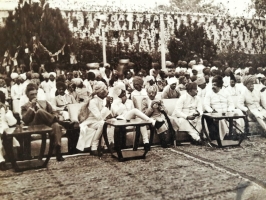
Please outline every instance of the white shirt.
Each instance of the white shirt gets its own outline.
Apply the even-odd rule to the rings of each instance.
[[[11,97],[14,101],[14,99],[18,99],[22,97],[21,96],[23,95],[23,85],[21,84],[17,85],[19,84],[14,84],[16,85],[11,86]]]
[[[207,112],[211,112],[214,110],[216,110],[218,112],[222,112],[220,113],[234,111],[235,109],[235,107],[231,97],[229,93],[223,88],[217,93],[213,92],[208,92],[205,97],[204,100],[204,108],[205,108]]]

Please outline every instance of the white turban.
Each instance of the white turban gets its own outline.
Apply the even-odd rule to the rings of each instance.
[[[256,75],[257,78],[261,78],[266,77],[262,74],[260,73]]]
[[[49,74],[49,78],[52,74],[55,78],[56,77],[56,73],[54,72],[50,72]]]
[[[43,72],[45,73],[42,73],[43,78],[49,78],[49,74],[47,72]]]
[[[11,79],[15,79],[19,77],[18,73],[11,73]]]
[[[155,81],[154,77],[152,76],[146,76],[146,81],[148,82],[152,80]]]
[[[203,77],[198,77],[200,78],[196,78],[198,79],[194,82],[198,84],[196,85],[201,85],[205,83],[206,83],[205,78]]]
[[[196,61],[194,60],[192,60],[188,63],[191,64],[192,66],[195,65],[196,65]]]
[[[125,84],[122,82],[115,82],[114,85],[114,90],[113,91],[115,95],[119,96],[121,94],[122,90],[126,90]]]
[[[237,74],[241,75],[241,69],[237,69],[236,71],[235,69],[235,73],[237,76]]]
[[[166,67],[168,67],[172,65],[172,62],[170,61],[166,61],[165,65],[166,63]]]
[[[168,81],[168,85],[173,85],[171,84],[177,83],[177,79],[175,77],[171,77],[173,78],[168,79],[167,83]]]
[[[77,85],[79,85],[84,81],[80,78],[74,78],[70,81]]]
[[[27,79],[26,74],[27,73],[22,73],[24,74],[20,74],[20,77],[24,80],[26,80]]]
[[[215,66],[213,66],[212,68],[211,66],[211,71],[213,70],[217,70],[219,69]]]

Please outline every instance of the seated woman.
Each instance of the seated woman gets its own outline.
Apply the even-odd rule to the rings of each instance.
[[[155,126],[156,129],[159,129],[164,123],[163,119],[159,121],[156,119],[148,117],[148,116],[139,110],[135,108],[134,107],[132,101],[127,99],[126,92],[125,90],[120,90],[118,95],[118,99],[115,100],[112,106],[112,112],[115,118],[116,117],[118,119],[124,119],[128,120],[133,119],[137,117],[142,119],[143,120],[151,122],[153,126]],[[141,127],[142,138],[143,137],[144,148],[147,152],[150,149],[147,131],[146,127]]]
[[[76,101],[73,96],[70,95],[65,93],[66,87],[65,83],[60,81],[56,83],[56,86],[58,94],[55,98],[52,99],[52,104],[56,110],[59,114],[59,116],[58,116],[61,121],[65,120],[69,120],[69,115],[67,105],[70,104],[76,103]]]
[[[0,126],[0,136],[2,135],[4,130],[10,126],[15,126],[17,122],[16,118],[13,115],[12,111],[8,109],[8,108],[5,103],[5,95],[1,90],[0,92],[0,119],[1,117]],[[0,138],[0,170],[6,170],[5,160],[3,156],[3,148],[2,141]],[[18,147],[20,146],[18,141],[14,138],[13,139],[13,146]]]

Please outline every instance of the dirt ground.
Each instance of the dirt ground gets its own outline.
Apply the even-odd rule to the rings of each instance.
[[[85,154],[67,157],[64,162],[56,162],[53,158],[49,163],[47,169],[25,171],[25,172],[16,173],[11,169],[0,173],[0,199],[220,199],[234,199],[238,200],[247,199],[261,200],[266,199],[266,138],[255,137],[243,142],[240,147],[220,149],[187,145],[175,148],[162,149],[161,147],[154,147],[148,154],[145,160],[135,160],[124,162],[119,162],[110,156],[110,154],[105,154],[101,159]]]

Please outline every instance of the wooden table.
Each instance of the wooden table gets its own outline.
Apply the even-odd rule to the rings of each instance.
[[[5,149],[5,151],[8,157],[9,157],[14,170],[18,172],[30,169],[34,169],[45,168],[47,165],[49,161],[53,151],[54,145],[54,137],[50,134],[52,134],[52,128],[49,127],[45,125],[36,125],[32,126],[28,126],[27,128],[23,128],[22,126],[15,127],[13,128],[9,128],[4,131],[3,138],[3,145]],[[42,138],[42,142],[40,152],[38,159],[31,160],[17,161],[14,154],[13,147],[13,137],[19,137],[23,136],[27,137],[27,138],[31,136],[31,134],[41,134]],[[49,135],[50,142],[48,155],[44,161],[42,159],[44,155],[46,144],[46,142],[47,132]]]
[[[239,115],[236,113],[232,112],[228,112],[223,114],[221,113],[204,113],[202,116],[202,128],[203,132],[209,141],[212,145],[220,147],[235,146],[239,146],[245,137],[248,133],[249,130],[248,125],[248,121],[246,116],[244,115]],[[229,136],[233,135],[232,134],[233,128],[234,127],[239,130],[240,133],[245,135],[242,135],[239,140],[235,141],[236,140],[221,140],[219,133],[215,133],[217,137],[218,135],[216,142],[214,139],[213,142],[207,133],[204,121],[206,120],[204,119],[210,119],[218,121],[224,119],[229,122]],[[245,123],[245,127],[244,132],[243,132],[236,127],[233,122],[234,122],[234,119],[244,119]],[[214,124],[215,126],[217,125],[215,124]]]
[[[138,150],[138,145],[141,132],[140,131],[140,127],[148,125],[150,129],[150,145],[152,144],[154,135],[154,129],[151,122],[144,121],[140,119],[132,119],[128,122],[125,120],[110,119],[105,122],[103,129],[103,136],[106,144],[113,157],[117,158],[120,161],[124,161],[132,159],[145,159],[147,152],[148,151],[142,150]],[[135,126],[136,128],[136,133],[133,150],[123,151],[122,150],[122,140],[123,134],[127,134],[125,129],[129,126]],[[114,153],[110,146],[107,135],[107,127],[108,125],[116,127],[115,128],[114,137],[116,154]]]

